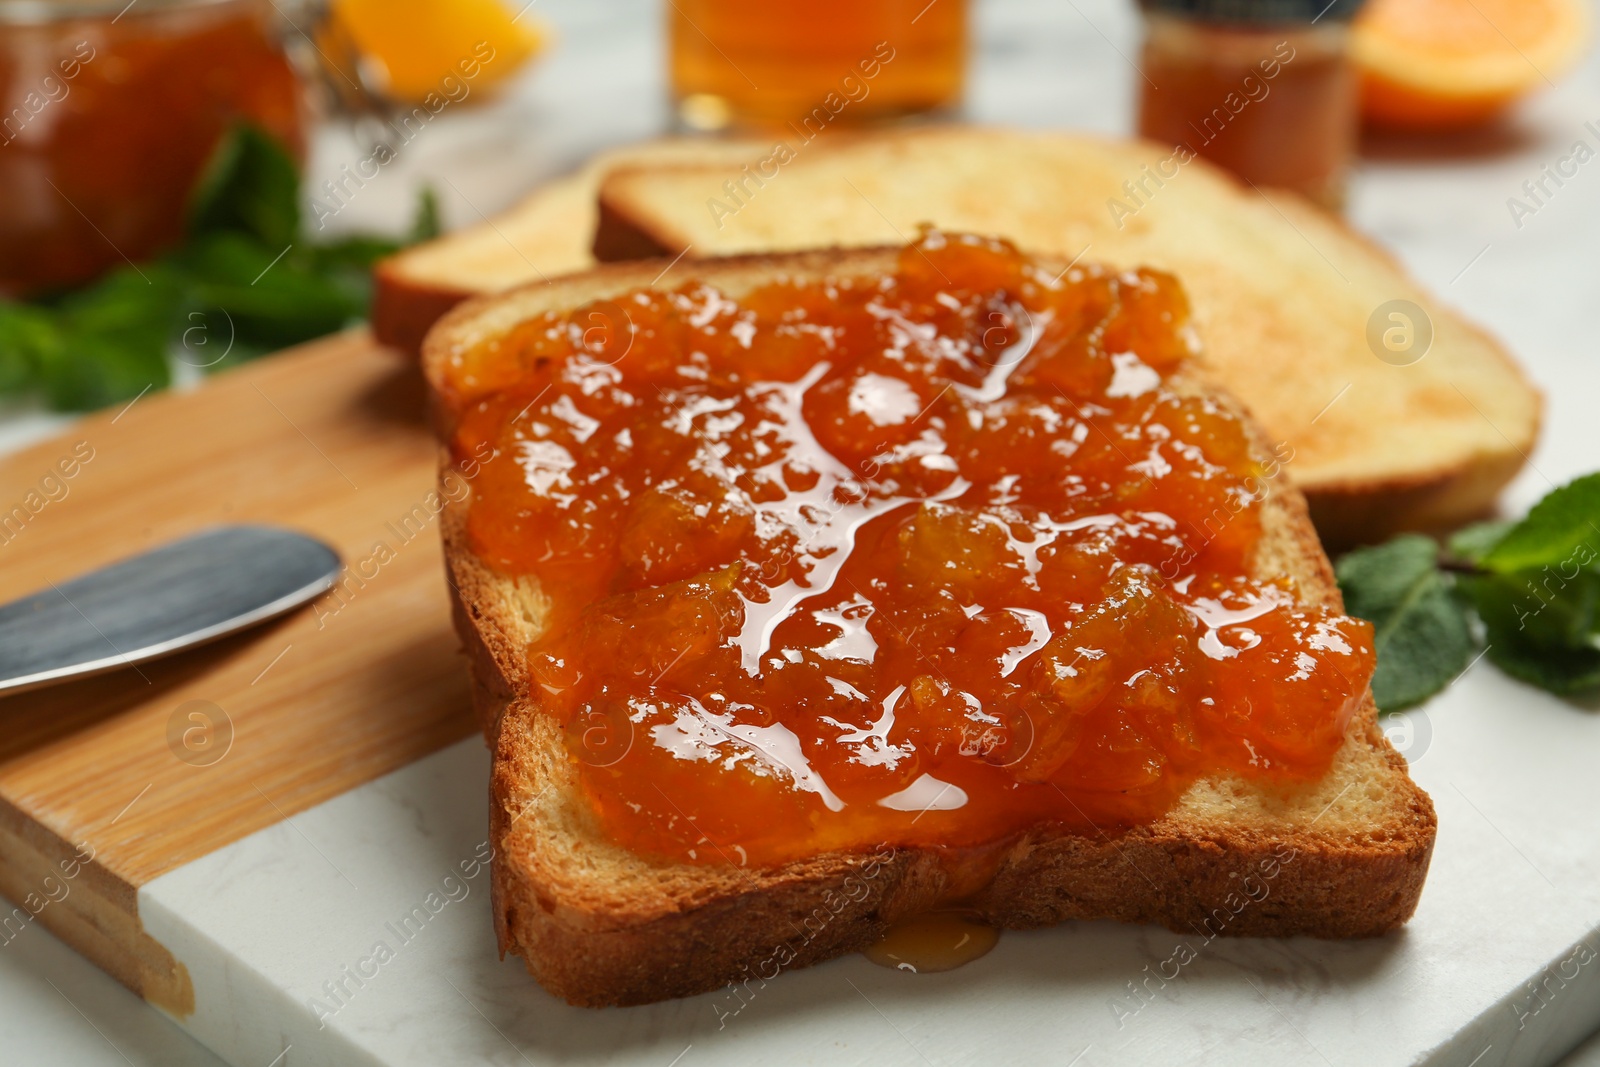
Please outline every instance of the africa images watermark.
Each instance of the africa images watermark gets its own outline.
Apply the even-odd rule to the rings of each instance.
[[[884,844],[856,871],[844,878],[837,889],[830,887],[823,889],[819,904],[795,927],[795,935],[780,942],[755,962],[753,969],[749,963],[740,964],[745,976],[742,981],[729,982],[725,995],[712,1005],[721,1029],[754,1000],[757,993],[773,980],[843,913],[853,904],[863,904],[871,895],[870,883],[880,875],[885,865],[894,859],[897,849]]]
[[[1526,996],[1511,999],[1510,1008],[1516,1018],[1519,1030],[1523,1029],[1559,996],[1569,983],[1577,979],[1583,968],[1594,962],[1598,954],[1585,942],[1578,942],[1567,957],[1548,968],[1536,979],[1525,984]]]
[[[1527,219],[1535,215],[1550,203],[1567,182],[1578,177],[1581,167],[1600,153],[1588,140],[1579,137],[1567,151],[1553,162],[1542,165],[1538,176],[1523,182],[1521,188],[1522,196],[1507,197],[1506,205],[1515,229],[1523,229]],[[1585,122],[1584,129],[1595,138],[1595,144],[1600,144],[1600,127],[1593,121]]]
[[[1107,1002],[1120,1030],[1157,999],[1159,994],[1179,978],[1184,967],[1198,959],[1201,951],[1226,932],[1230,925],[1251,906],[1262,903],[1271,895],[1272,883],[1297,856],[1297,849],[1285,844],[1277,844],[1272,854],[1258,860],[1253,871],[1243,876],[1238,889],[1229,892],[1221,903],[1212,909],[1200,923],[1191,925],[1203,939],[1197,948],[1191,940],[1179,941],[1164,960],[1144,966],[1140,977],[1126,982],[1126,992]]]
[[[76,846],[72,856],[58,861],[59,876],[53,871],[43,877],[37,890],[31,890],[24,897],[21,903],[13,908],[10,913],[0,916],[0,947],[7,947],[52,903],[59,904],[64,902],[71,893],[71,885],[85,865],[93,861],[95,854],[93,847],[86,841]]]
[[[1250,104],[1262,102],[1272,92],[1269,84],[1298,53],[1286,40],[1276,45],[1273,55],[1256,64],[1261,76],[1246,74],[1237,90],[1227,93],[1220,104],[1202,119],[1199,126],[1189,123],[1198,136],[1200,145],[1207,145],[1218,139]],[[1142,165],[1140,177],[1123,182],[1124,199],[1113,196],[1106,201],[1112,223],[1120,230],[1124,228],[1127,220],[1143,210],[1166,183],[1178,177],[1183,167],[1197,157],[1198,152],[1189,141],[1175,145],[1173,152],[1152,167],[1148,164]]]
[[[830,91],[816,107],[802,117],[798,126],[791,120],[786,125],[795,133],[796,147],[786,139],[776,141],[769,154],[752,168],[749,164],[744,165],[737,177],[724,182],[722,190],[726,200],[713,196],[705,202],[713,224],[720,230],[728,218],[738,214],[767,182],[776,178],[782,167],[798,157],[798,149],[806,147],[830,125],[850,104],[863,102],[871,92],[870,83],[896,55],[896,51],[886,40],[877,44],[872,55],[858,62],[850,72],[841,77],[838,91]]]
[[[1539,616],[1547,606],[1555,602],[1567,585],[1576,579],[1600,557],[1600,553],[1585,539],[1577,544],[1562,561],[1554,565],[1547,565],[1523,583],[1531,599],[1520,599],[1513,607],[1519,622],[1518,631],[1526,630],[1528,623]]]
[[[459,904],[470,896],[473,884],[488,867],[495,855],[495,850],[487,840],[478,845],[471,857],[460,861],[423,898],[394,920],[384,924],[384,930],[390,936],[378,939],[368,952],[351,965],[342,965],[336,977],[325,980],[321,985],[320,996],[307,997],[306,1006],[319,1020],[319,1029],[346,1007],[396,958],[401,950],[419,938],[433,920],[453,904]]]
[[[314,606],[319,630],[325,628],[330,620],[344,610],[367,585],[378,577],[384,567],[398,558],[399,550],[414,542],[449,504],[461,504],[471,492],[470,483],[496,455],[491,444],[481,442],[472,456],[441,475],[439,489],[430,491],[408,511],[397,519],[385,523],[386,530],[394,536],[395,544],[383,539],[375,541],[370,551],[359,560],[344,565],[332,588]]]
[[[33,520],[51,504],[65,500],[71,492],[71,482],[96,455],[95,450],[85,439],[73,444],[71,453],[62,456],[42,475],[35,487],[24,494],[21,500],[0,514],[0,545],[9,544],[18,537]]]
[[[23,135],[35,119],[53,104],[58,104],[67,98],[71,91],[71,82],[79,76],[84,66],[93,61],[97,54],[92,45],[86,40],[78,42],[71,56],[58,61],[53,72],[44,75],[40,80],[37,88],[24,95],[19,105],[11,109],[0,122],[1,147],[9,145]]]
[[[397,139],[393,142],[386,140],[377,142],[369,154],[356,162],[354,171],[349,164],[341,165],[339,177],[325,180],[321,189],[325,197],[312,197],[311,208],[319,230],[324,228],[328,220],[338,215],[369,182],[376,179],[383,168],[398,158],[400,148],[406,147],[419,136],[436,117],[452,104],[462,104],[472,93],[471,83],[496,56],[496,50],[485,40],[474,45],[472,54],[454,64],[456,73],[446,74],[440,81],[437,89],[428,91],[417,106],[389,120],[388,126]]]
[[[1263,502],[1270,496],[1273,485],[1284,469],[1295,458],[1295,450],[1286,442],[1280,442],[1274,448],[1274,455],[1259,465],[1259,472],[1244,479],[1239,491],[1224,494],[1224,502],[1198,522],[1190,520],[1198,537],[1197,544],[1180,536],[1181,547],[1164,559],[1159,568],[1161,576],[1170,581],[1176,579],[1185,567],[1210,545],[1231,522],[1251,506]]]
[[[234,738],[234,725],[228,713],[214,702],[196,699],[181,703],[169,716],[166,733],[168,749],[182,762],[198,768],[209,767],[221,761],[231,750]]]

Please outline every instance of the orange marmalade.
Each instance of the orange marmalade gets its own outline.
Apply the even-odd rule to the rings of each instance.
[[[1169,380],[1191,351],[1185,296],[1164,273],[1046,268],[1001,242],[928,233],[901,253],[892,275],[767,285],[735,299],[705,284],[634,292],[567,314],[536,317],[457,356],[448,396],[457,458],[494,456],[479,467],[466,529],[471,548],[502,574],[534,577],[550,603],[548,627],[526,653],[536,701],[560,722],[589,804],[618,844],[671,861],[768,865],[824,851],[881,845],[980,846],[1047,821],[1090,832],[1159,818],[1197,778],[1224,771],[1283,783],[1324,773],[1367,687],[1374,661],[1369,625],[1298,601],[1291,583],[1250,579],[1271,475],[1232,411]]]

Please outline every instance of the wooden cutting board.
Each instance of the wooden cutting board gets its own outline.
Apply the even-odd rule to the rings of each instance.
[[[222,522],[271,523],[317,536],[338,550],[346,565],[334,590],[292,616],[194,651],[94,678],[0,700],[0,890],[16,907],[0,917],[0,943],[39,921],[136,992],[181,1016],[193,1007],[193,991],[186,970],[140,926],[136,890],[155,877],[461,739],[474,729],[464,670],[450,622],[436,523],[435,446],[426,425],[424,387],[417,369],[359,332],[346,333],[219,376],[189,392],[150,395],[79,422],[66,434],[0,461],[0,600],[10,600],[191,532]]]

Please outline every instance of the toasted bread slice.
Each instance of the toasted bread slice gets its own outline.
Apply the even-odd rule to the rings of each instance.
[[[371,322],[374,336],[382,343],[412,354],[418,353],[427,330],[449,309],[469,297],[585,269],[596,263],[590,251],[597,223],[597,190],[604,175],[616,166],[656,163],[741,163],[758,160],[764,146],[736,140],[664,139],[599,154],[575,172],[546,183],[502,215],[411,248],[383,260],[375,267]]]
[[[1197,159],[1182,164],[1172,150],[1146,143],[976,128],[945,127],[806,145],[785,163],[769,149],[767,165],[745,170],[740,162],[620,166],[602,182],[596,250],[604,260],[634,255],[720,255],[904,241],[925,221],[948,231],[1003,235],[1033,253],[1089,258],[1118,267],[1151,266],[1178,274],[1191,295],[1195,322],[1220,380],[1250,409],[1270,437],[1295,449],[1290,474],[1307,496],[1320,535],[1331,545],[1378,539],[1396,529],[1450,526],[1486,511],[1532,449],[1540,422],[1540,396],[1497,342],[1412,282],[1389,256],[1329,215],[1290,194],[1261,194]],[[1419,361],[1400,367],[1378,358],[1368,338],[1394,325],[1379,308],[1398,299],[1422,306],[1432,320],[1432,346]]]
[[[474,555],[464,533],[470,496],[457,491],[441,516],[446,563],[458,599],[456,617],[494,754],[491,791],[494,909],[501,950],[520,955],[545,988],[579,1006],[637,1004],[771,978],[781,969],[813,963],[870,945],[896,920],[956,898],[997,926],[1019,929],[1093,917],[1160,923],[1192,936],[1302,934],[1328,938],[1378,935],[1404,922],[1416,907],[1435,839],[1434,808],[1381,734],[1370,697],[1358,711],[1328,773],[1315,784],[1281,791],[1230,776],[1198,782],[1166,816],[1145,826],[1085,835],[1046,823],[1001,843],[980,860],[948,850],[901,848],[868,853],[829,853],[770,869],[662,864],[609,842],[583,798],[560,727],[530,699],[524,650],[542,631],[547,605],[535,582],[498,575]],[[448,390],[451,355],[535,315],[650,286],[663,263],[611,266],[468,303],[447,316],[424,345],[424,367],[435,390]],[[1306,602],[1339,605],[1340,594],[1297,491],[1281,485],[1266,502],[1254,576],[1287,576]],[[691,263],[670,284],[702,279],[734,297],[773,280],[879,276],[894,269],[898,249],[732,258]],[[1201,377],[1168,380],[1231,404]]]

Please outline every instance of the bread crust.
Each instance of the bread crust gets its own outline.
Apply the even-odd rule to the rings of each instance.
[[[616,847],[596,825],[559,727],[528,698],[524,650],[539,629],[537,591],[496,574],[473,554],[465,531],[471,495],[452,494],[441,518],[447,568],[457,600],[455,619],[468,652],[476,699],[494,755],[491,795],[493,909],[501,951],[520,955],[543,986],[576,1005],[638,1004],[752,982],[868,946],[900,918],[955,901],[999,927],[1025,929],[1081,918],[1159,923],[1191,938],[1304,935],[1328,938],[1377,936],[1407,921],[1417,906],[1437,831],[1433,806],[1379,730],[1370,695],[1358,711],[1328,775],[1304,786],[1273,791],[1232,777],[1199,782],[1164,817],[1145,825],[1084,833],[1048,822],[982,849],[898,848],[825,854],[770,869],[658,863]],[[1306,602],[1340,605],[1338,590],[1299,493],[1280,479],[1265,502],[1257,574],[1290,576]],[[696,276],[736,293],[775,276],[883,272],[897,250],[849,250],[697,263],[670,285]],[[424,366],[437,389],[447,380],[450,353],[508,325],[553,297],[543,286],[473,303],[451,313],[425,345]],[[658,266],[607,267],[566,281],[572,303],[608,296],[650,281]],[[1174,381],[1231,402],[1200,378]]]
[[[603,194],[597,200],[597,222],[592,247],[593,254],[599,263],[622,262],[660,257],[671,257],[674,253],[666,240],[651,232],[651,228],[630,215],[625,208],[612,204]]]
[[[1304,490],[1311,519],[1327,552],[1337,553],[1362,544],[1376,543],[1403,529],[1440,533],[1492,514],[1496,497],[1527,461],[1527,453],[1542,433],[1545,404],[1543,393],[1528,380],[1504,343],[1488,330],[1468,319],[1459,324],[1479,340],[1496,361],[1531,394],[1535,406],[1533,426],[1521,445],[1506,439],[1512,450],[1471,456],[1453,465],[1439,467],[1424,475],[1331,479]],[[1296,194],[1283,194],[1279,204],[1293,214],[1312,214],[1333,225],[1400,276],[1406,269],[1393,252],[1347,222]],[[1222,176],[1237,186],[1239,182],[1225,171]]]
[[[373,336],[406,356],[418,356],[428,329],[459,302],[495,289],[508,288],[521,279],[542,281],[595,265],[590,249],[595,230],[596,192],[605,174],[614,167],[647,163],[734,161],[756,163],[771,145],[741,139],[666,138],[632,144],[598,154],[577,170],[545,182],[500,218],[401,251],[381,261],[374,270],[374,292],[370,318]],[[482,260],[485,247],[501,259],[496,269],[486,270]]]
[[[369,315],[371,331],[377,342],[411,357],[419,353],[426,335],[433,325],[455,306],[476,294],[470,289],[412,277],[406,270],[402,261],[391,258],[378,263],[373,270],[374,289]]]
[[[606,263],[645,258],[668,257],[675,254],[674,247],[681,249],[685,243],[684,237],[668,232],[664,225],[633,209],[626,199],[613,190],[608,192],[607,183],[602,183],[598,195],[598,217],[593,249],[597,260]]]

